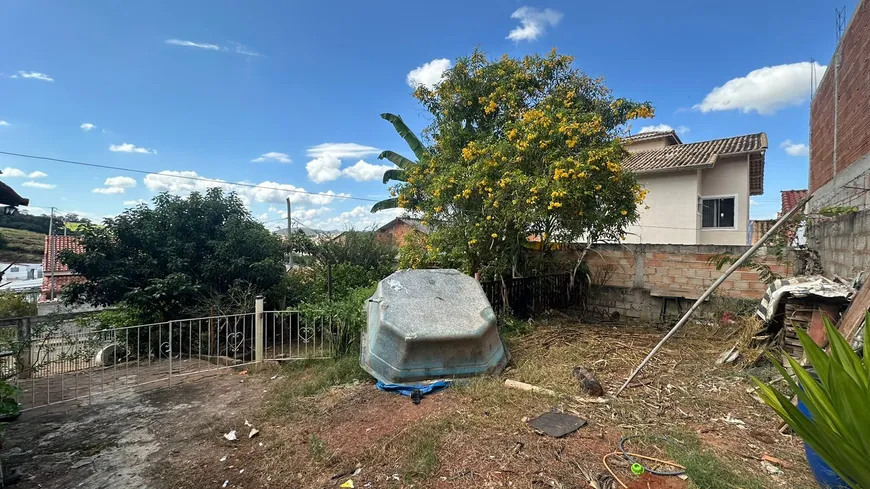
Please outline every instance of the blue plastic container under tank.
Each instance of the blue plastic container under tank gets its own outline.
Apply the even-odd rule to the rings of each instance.
[[[378,380],[387,383],[404,383],[445,378],[465,377],[500,372],[508,362],[509,356],[499,334],[495,315],[479,283],[471,277],[456,270],[438,269],[434,270],[400,270],[380,282],[375,293],[367,302],[368,325],[361,339],[361,366]]]

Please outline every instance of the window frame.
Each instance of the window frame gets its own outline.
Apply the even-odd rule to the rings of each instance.
[[[700,231],[734,231],[739,229],[738,222],[739,209],[738,204],[738,194],[723,194],[721,195],[707,195],[699,196],[698,207],[700,218]],[[703,222],[703,205],[704,200],[716,200],[727,199],[729,198],[733,199],[734,203],[734,211],[733,226],[729,227],[704,227]]]

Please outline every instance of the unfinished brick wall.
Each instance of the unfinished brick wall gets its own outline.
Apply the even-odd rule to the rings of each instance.
[[[658,317],[661,306],[661,299],[653,295],[670,295],[696,298],[723,273],[707,262],[710,257],[722,253],[730,253],[737,258],[749,248],[745,246],[694,245],[638,245],[601,245],[596,247],[598,253],[590,252],[588,259],[592,281],[595,286],[589,304],[596,307],[618,312],[624,316],[651,319]],[[742,269],[732,274],[717,290],[716,295],[723,298],[760,300],[767,287],[754,270]],[[765,255],[763,249],[754,259],[769,266],[773,272],[787,276],[791,273],[791,263],[780,263],[772,256]],[[688,300],[684,302],[684,310],[692,301]]]
[[[826,71],[811,105],[810,142],[811,190],[816,190],[833,178],[834,170],[833,158],[834,134],[834,98],[836,93],[838,98],[836,119],[837,129],[837,161],[836,170],[838,174],[870,153],[870,102],[870,55],[870,1],[864,0],[858,6],[840,43],[840,64],[835,74],[834,64],[836,56]]]
[[[811,105],[810,136],[810,187],[815,193],[809,205],[810,214],[824,207],[854,208],[858,212],[829,219],[814,218],[807,232],[807,244],[818,252],[826,275],[854,276],[857,272],[870,270],[870,253],[867,248],[870,237],[870,144],[870,44],[870,0],[860,0],[838,47],[839,53],[833,56]],[[834,131],[836,126],[836,152]]]

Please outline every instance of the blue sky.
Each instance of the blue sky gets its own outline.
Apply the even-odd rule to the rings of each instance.
[[[172,172],[261,186],[239,188],[255,216],[272,227],[280,226],[287,195],[295,201],[294,214],[309,226],[333,229],[374,225],[393,216],[367,214],[370,202],[286,192],[288,188],[372,198],[386,197],[377,149],[407,150],[399,136],[377,114],[387,111],[400,114],[416,131],[428,124],[427,115],[411,96],[411,83],[434,83],[448,62],[479,47],[494,57],[558,50],[576,57],[576,66],[592,76],[603,76],[615,95],[653,102],[657,118],[636,124],[633,131],[663,124],[679,130],[685,142],[763,131],[769,135],[764,195],[753,198],[752,218],[772,218],[779,206],[779,190],[807,187],[808,97],[814,58],[819,79],[835,47],[835,8],[846,6],[848,19],[856,0],[818,1],[527,2],[502,1],[384,2],[230,2],[226,1],[58,2],[16,0],[0,3],[0,150],[159,172]],[[181,193],[210,186],[204,182],[81,167],[0,155],[1,178],[30,200],[35,213],[52,206],[96,219],[113,214],[162,190]]]

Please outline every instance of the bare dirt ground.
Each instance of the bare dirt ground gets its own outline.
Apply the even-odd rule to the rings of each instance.
[[[654,441],[632,444],[629,448],[657,458],[675,460],[688,467],[689,481],[646,476],[629,487],[813,488],[799,439],[777,433],[778,421],[774,414],[747,394],[748,376],[736,366],[716,366],[713,361],[734,341],[721,339],[728,332],[695,327],[671,341],[625,394],[607,404],[578,403],[574,400],[505,389],[504,378],[531,383],[571,396],[578,393],[571,371],[578,364],[592,370],[611,394],[663,333],[650,329],[586,326],[565,320],[552,320],[510,340],[513,362],[500,379],[477,379],[426,398],[416,406],[408,398],[377,391],[352,359],[292,366],[252,375],[240,375],[234,371],[164,390],[128,393],[82,406],[69,405],[46,412],[29,412],[5,429],[2,458],[26,474],[21,487],[54,488],[333,488],[352,478],[356,487],[388,488],[589,487],[586,477],[605,473],[601,457],[615,450],[620,437],[637,434],[670,435],[684,443]],[[523,421],[554,408],[576,413],[590,424],[561,440],[538,435]],[[609,457],[612,468],[627,485],[635,478],[618,457]],[[780,460],[779,475],[770,475],[760,462],[764,454]],[[234,429],[239,439],[229,442],[222,435]],[[260,433],[248,438],[252,426]]]

